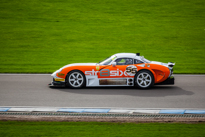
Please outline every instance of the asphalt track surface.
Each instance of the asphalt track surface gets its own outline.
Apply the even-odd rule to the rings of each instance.
[[[151,89],[145,90],[124,87],[90,88],[77,89],[63,88],[62,87],[56,88],[52,88],[48,87],[48,83],[53,79],[50,75],[28,74],[29,75],[21,74],[0,74],[0,106],[19,106],[60,107],[86,107],[109,108],[154,108],[182,108],[205,109],[205,75],[175,75],[175,85],[167,86],[155,86]]]

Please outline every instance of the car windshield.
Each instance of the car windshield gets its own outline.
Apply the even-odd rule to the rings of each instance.
[[[141,60],[145,62],[145,63],[149,63],[152,62],[148,60],[143,57],[145,56],[141,56]]]
[[[113,59],[118,58],[114,55],[110,57],[109,57],[104,60],[98,63],[101,65],[107,65],[111,62],[113,61],[111,60],[115,60]]]

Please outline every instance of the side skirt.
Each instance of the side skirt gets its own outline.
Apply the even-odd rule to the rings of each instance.
[[[97,76],[86,76],[86,85],[87,87],[91,87],[102,86],[102,87],[107,86],[134,86],[134,78],[100,78],[99,80]]]

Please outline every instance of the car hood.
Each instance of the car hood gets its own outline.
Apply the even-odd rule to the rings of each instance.
[[[74,64],[69,64],[62,67],[51,74],[51,76],[55,76],[57,72],[58,73],[61,72],[63,69],[68,67],[75,66],[94,66],[98,63],[72,63]]]
[[[69,64],[61,68],[62,69],[67,67],[76,66],[95,66],[97,64],[95,63],[72,63],[74,64]]]

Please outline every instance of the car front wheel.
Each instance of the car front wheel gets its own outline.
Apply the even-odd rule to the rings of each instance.
[[[135,85],[140,88],[144,89],[151,88],[149,87],[153,86],[154,82],[154,78],[152,73],[150,71],[146,70],[143,70],[139,72],[135,77]]]
[[[66,85],[72,88],[83,88],[81,87],[85,86],[85,77],[83,73],[79,71],[75,70],[76,71],[70,71],[72,72],[68,73],[67,78]]]

